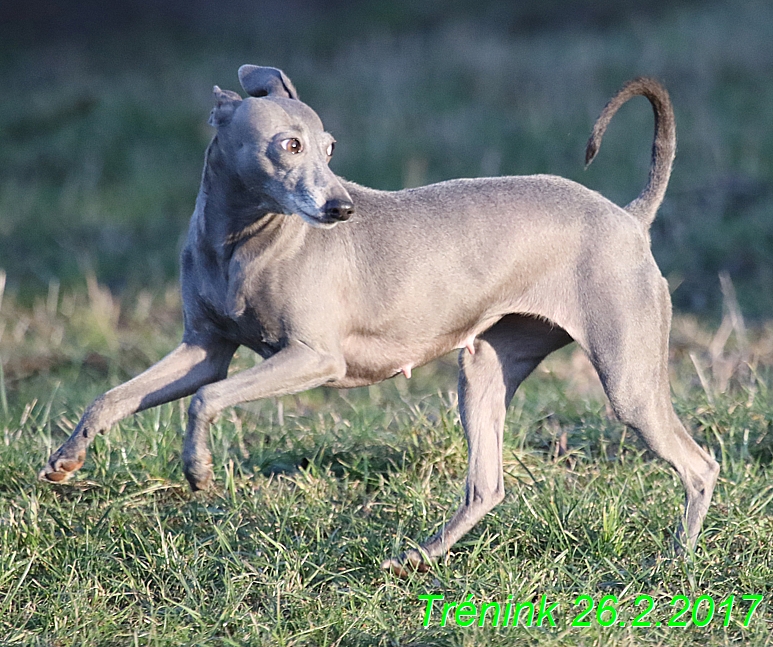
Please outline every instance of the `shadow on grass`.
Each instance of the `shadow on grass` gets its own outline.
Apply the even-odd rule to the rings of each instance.
[[[242,468],[261,474],[265,477],[282,474],[291,475],[301,470],[314,470],[320,472],[328,472],[339,479],[360,481],[367,484],[376,483],[380,477],[388,480],[391,474],[404,471],[408,465],[407,452],[397,447],[376,444],[340,450],[332,450],[326,446],[321,438],[319,445],[308,451],[287,451],[264,455],[260,461],[250,457],[242,464]]]

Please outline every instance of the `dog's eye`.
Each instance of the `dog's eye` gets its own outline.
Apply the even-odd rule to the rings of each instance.
[[[280,141],[280,144],[284,150],[288,151],[292,154],[298,154],[303,150],[303,146],[300,140],[296,138],[291,138]]]
[[[326,151],[327,157],[331,157],[334,151],[335,147],[335,142],[331,142],[328,146]]]

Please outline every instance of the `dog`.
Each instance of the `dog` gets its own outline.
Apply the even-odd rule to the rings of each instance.
[[[656,120],[649,178],[640,196],[623,208],[578,183],[552,175],[459,179],[393,192],[370,189],[337,177],[328,166],[336,143],[314,111],[299,99],[291,80],[279,69],[246,65],[237,72],[247,97],[214,86],[214,106],[208,122],[217,130],[207,150],[201,184],[181,258],[184,333],[180,346],[140,375],[98,397],[88,408],[69,439],[51,456],[39,478],[62,483],[83,465],[89,443],[123,417],[192,394],[182,454],[185,475],[193,491],[208,488],[214,475],[206,438],[211,421],[224,409],[245,401],[291,394],[324,385],[337,388],[363,387],[403,373],[459,348],[459,409],[468,444],[469,465],[464,500],[450,521],[417,549],[386,560],[382,566],[398,575],[426,570],[504,497],[502,447],[505,412],[518,386],[547,355],[575,340],[588,353],[618,419],[637,432],[651,450],[675,469],[685,489],[685,513],[679,534],[681,547],[694,548],[715,487],[720,465],[690,437],[672,408],[667,366],[671,305],[668,288],[650,252],[649,228],[664,197],[676,150],[674,114],[667,91],[653,79],[639,78],[627,83],[608,103],[595,124],[586,149],[586,165],[594,159],[610,119],[628,99],[640,95],[650,100]],[[256,367],[228,376],[228,365],[240,344],[264,358]]]

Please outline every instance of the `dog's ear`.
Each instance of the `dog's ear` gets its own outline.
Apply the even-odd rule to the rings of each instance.
[[[215,105],[210,114],[208,121],[210,125],[217,127],[222,125],[230,121],[236,108],[242,100],[241,96],[234,92],[227,90],[223,90],[216,85],[213,87],[213,95],[215,99]]]
[[[250,95],[254,97],[274,96],[294,99],[298,100],[298,94],[289,78],[280,70],[276,68],[251,65],[242,65],[238,71],[239,79],[244,90]]]

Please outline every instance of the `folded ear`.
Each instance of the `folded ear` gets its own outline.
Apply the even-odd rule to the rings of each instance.
[[[276,96],[294,99],[298,100],[298,94],[289,78],[280,70],[276,68],[251,65],[242,65],[238,71],[239,79],[244,90],[253,97]]]
[[[241,96],[234,92],[220,89],[216,84],[213,89],[213,95],[215,99],[215,106],[210,113],[209,124],[217,127],[229,122],[235,110],[242,101]]]

